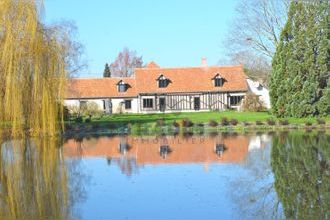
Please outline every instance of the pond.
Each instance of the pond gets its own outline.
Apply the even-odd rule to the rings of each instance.
[[[88,135],[63,139],[57,138],[40,138],[20,140],[1,140],[0,177],[0,219],[156,219],[330,219],[330,135],[328,131],[316,131],[308,132],[294,131],[292,132],[246,133],[216,133],[196,135],[188,134],[173,136]]]

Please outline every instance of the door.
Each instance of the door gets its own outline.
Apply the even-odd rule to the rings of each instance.
[[[200,110],[200,97],[194,97],[194,110]]]
[[[166,108],[166,99],[164,98],[159,98],[159,107],[160,111],[164,112]]]
[[[111,99],[106,99],[103,101],[104,103],[103,102],[104,106],[104,110],[106,114],[112,114],[112,103]]]

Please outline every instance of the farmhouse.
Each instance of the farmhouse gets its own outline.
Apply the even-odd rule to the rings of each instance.
[[[146,113],[169,112],[198,111],[220,110],[231,109],[238,109],[243,98],[248,90],[248,86],[242,66],[208,66],[204,63],[201,67],[161,68],[155,62],[151,62],[143,68],[136,68],[132,77],[120,78],[103,78],[87,79],[77,78],[70,80],[67,91],[65,105],[71,105],[80,106],[90,102],[95,102],[106,113]]]

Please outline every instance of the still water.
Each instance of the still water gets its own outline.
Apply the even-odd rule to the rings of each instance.
[[[228,133],[198,135],[156,136],[81,136],[64,139],[47,139],[1,140],[0,177],[0,219],[161,219],[330,219],[330,132],[314,132],[250,133],[246,134]]]

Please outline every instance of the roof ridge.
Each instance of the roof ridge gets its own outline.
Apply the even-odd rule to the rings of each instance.
[[[234,68],[243,67],[243,65],[226,65],[222,66],[205,66],[207,67],[200,66],[190,67],[186,66],[182,67],[163,67],[157,68],[157,70],[168,69],[201,69],[218,68]],[[136,68],[133,70],[155,70],[155,68],[147,68],[141,67],[143,68]]]
[[[101,80],[106,79],[104,80],[117,79],[123,79],[121,80],[130,79],[134,80],[136,79],[135,75],[134,77],[92,77],[94,78],[82,77],[81,78],[79,77],[70,78],[67,80]]]

